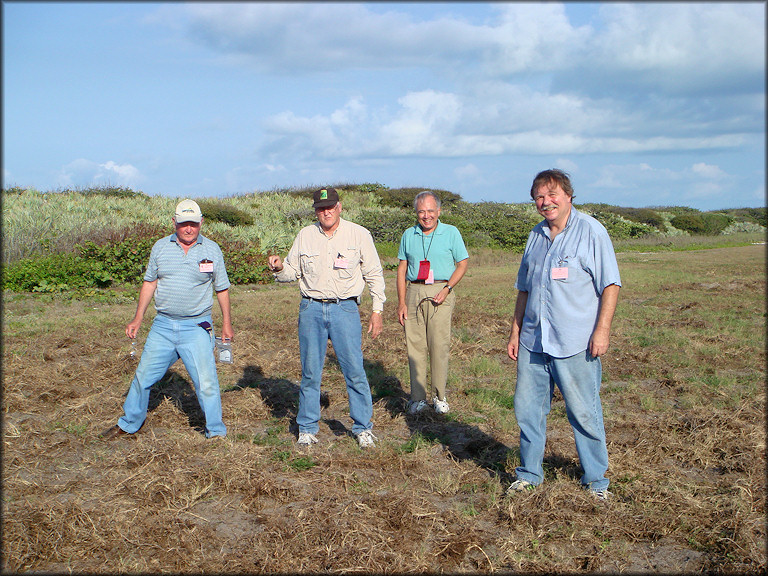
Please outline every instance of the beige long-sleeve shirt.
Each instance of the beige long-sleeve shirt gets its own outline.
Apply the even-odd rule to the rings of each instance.
[[[340,219],[338,227],[331,237],[326,236],[318,222],[304,228],[300,231],[283,263],[283,269],[274,275],[277,281],[282,282],[300,281],[300,291],[302,296],[319,299],[338,298],[359,298],[367,284],[372,300],[372,310],[382,312],[385,299],[385,285],[382,266],[371,235],[367,229],[352,222]]]

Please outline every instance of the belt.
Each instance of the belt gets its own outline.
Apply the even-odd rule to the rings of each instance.
[[[321,303],[338,303],[343,301],[354,300],[356,301],[358,299],[356,297],[342,298],[324,298],[322,299],[314,298],[302,295],[302,298],[310,300]]]
[[[414,280],[409,282],[412,284],[425,284],[425,280]],[[445,283],[449,281],[447,280],[436,280],[433,282],[438,283]]]

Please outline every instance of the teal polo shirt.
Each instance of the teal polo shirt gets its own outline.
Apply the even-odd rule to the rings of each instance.
[[[221,250],[217,243],[199,234],[196,242],[185,255],[175,233],[156,242],[152,248],[144,279],[148,282],[158,281],[154,297],[157,313],[177,320],[181,320],[205,317],[211,314],[213,299],[212,288],[217,292],[230,288],[230,284]],[[212,270],[209,264],[201,269],[201,261],[212,262]]]
[[[427,259],[430,263],[430,267],[434,274],[435,281],[448,281],[453,273],[457,263],[468,258],[469,256],[459,230],[454,226],[443,223],[438,220],[438,224],[431,234],[425,235],[418,223],[404,232],[401,238],[398,256],[398,260],[406,260],[408,264],[406,275],[406,281],[415,281],[418,275],[420,261]]]

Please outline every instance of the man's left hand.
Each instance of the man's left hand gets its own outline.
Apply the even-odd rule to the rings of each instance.
[[[368,328],[368,334],[374,339],[382,332],[383,324],[382,314],[374,312],[371,315]]]
[[[589,344],[589,352],[594,357],[599,357],[605,354],[609,348],[610,336],[610,332],[604,329],[596,328],[592,335]]]

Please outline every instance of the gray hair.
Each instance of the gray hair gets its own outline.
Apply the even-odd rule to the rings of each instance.
[[[414,202],[414,210],[417,211],[418,209],[418,204],[424,199],[428,196],[430,196],[435,200],[437,208],[440,209],[442,203],[440,198],[435,193],[431,191],[425,190],[416,195]]]

